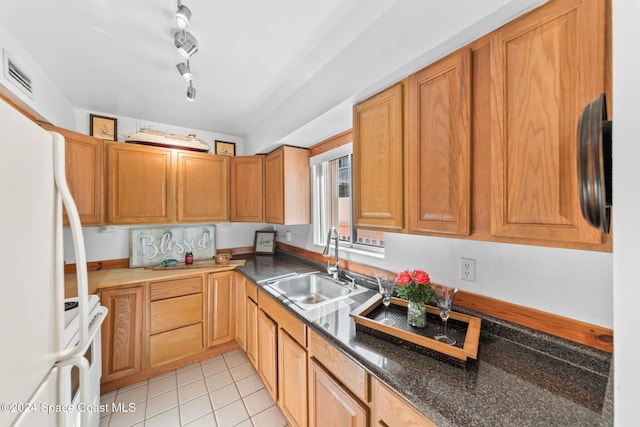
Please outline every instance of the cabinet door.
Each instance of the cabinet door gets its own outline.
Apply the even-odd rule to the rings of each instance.
[[[249,360],[257,371],[258,369],[258,305],[252,300],[248,298],[246,300],[246,353]]]
[[[268,154],[265,159],[265,222],[280,224],[309,224],[311,220],[310,211],[310,190],[311,184],[310,179],[309,150],[295,147],[284,146]]]
[[[277,400],[277,324],[271,319],[262,310],[258,309],[258,371],[264,383],[267,390],[275,402]]]
[[[172,221],[173,205],[172,201],[173,189],[173,177],[172,154],[170,150],[151,147],[119,143],[107,143],[107,223],[114,224],[165,223]]]
[[[280,327],[278,337],[278,381],[279,405],[288,421],[290,426],[303,427],[307,426],[307,351]]]
[[[103,290],[100,296],[102,305],[108,309],[108,314],[102,326],[102,382],[106,382],[136,373],[141,370],[142,352],[143,306],[144,290],[143,285],[129,288],[120,288],[112,290]]]
[[[284,151],[280,149],[266,155],[265,161],[265,219],[267,223],[284,224]]]
[[[231,222],[264,222],[264,160],[263,156],[239,156],[230,158],[230,210],[229,214]]]
[[[372,425],[378,426],[395,427],[436,427],[436,424],[417,411],[396,394],[384,386],[377,380],[372,380],[373,398],[373,420]]]
[[[100,225],[103,221],[103,208],[104,204],[103,189],[103,162],[104,155],[103,140],[41,123],[42,127],[47,130],[59,133],[65,138],[65,163],[67,184],[75,203],[83,226],[92,225]],[[63,219],[63,225],[69,225],[68,219],[65,212]]]
[[[233,309],[235,300],[235,296],[233,290],[233,271],[211,274],[210,273],[208,286],[209,304],[209,335],[208,346],[211,347],[234,340],[235,339],[234,314]]]
[[[491,48],[492,61],[491,66],[492,114],[491,231],[493,235],[561,241],[597,243],[602,241],[602,233],[590,227],[581,216],[577,189],[576,134],[578,116],[583,107],[605,89],[605,0],[564,0],[550,3],[496,32]]]
[[[440,232],[465,235],[470,233],[470,185],[471,173],[470,82],[471,78],[470,59],[470,50],[466,49],[455,53],[411,76],[408,82],[409,101],[408,184],[409,232]]]
[[[185,222],[228,221],[228,157],[208,154],[185,152],[177,152],[177,221]]]
[[[366,406],[345,389],[317,362],[312,357],[309,367],[309,427],[340,426],[365,427],[368,425],[368,410]]]
[[[234,296],[235,318],[235,338],[243,351],[247,352],[247,330],[246,307],[246,301],[247,297],[246,288],[246,278],[238,273],[234,273]]]
[[[402,84],[398,84],[353,107],[354,109],[353,172],[354,194],[354,219],[356,227],[392,231],[397,232],[403,230],[403,91]]]

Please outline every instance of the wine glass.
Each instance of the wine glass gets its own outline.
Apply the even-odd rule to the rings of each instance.
[[[383,322],[388,322],[388,315],[387,310],[390,303],[390,300],[394,291],[395,286],[395,282],[384,275],[376,275],[379,287],[379,291],[382,296],[383,300],[383,305],[385,306],[384,313],[384,318]]]
[[[451,345],[456,345],[456,340],[448,336],[447,335],[447,321],[449,317],[449,312],[452,308],[453,300],[458,290],[457,288],[453,288],[441,285],[433,285],[436,294],[437,306],[440,311],[440,316],[443,322],[443,333],[439,334],[434,337],[436,340]]]

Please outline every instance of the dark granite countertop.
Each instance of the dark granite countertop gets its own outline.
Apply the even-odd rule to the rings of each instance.
[[[468,361],[464,367],[418,353],[361,331],[356,332],[355,323],[348,314],[375,294],[374,283],[359,275],[357,283],[373,290],[311,310],[302,310],[267,287],[262,287],[308,325],[382,381],[395,390],[427,417],[440,426],[605,426],[613,424],[611,356],[607,353],[560,339],[453,306],[456,310],[482,317],[482,327],[477,360]],[[279,254],[275,256],[258,255],[247,257],[247,265],[237,270],[255,282],[289,273],[322,270],[322,266],[288,254]]]

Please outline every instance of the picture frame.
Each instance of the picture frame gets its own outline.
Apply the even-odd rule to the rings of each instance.
[[[97,138],[110,141],[117,141],[117,119],[115,118],[108,117],[90,114],[90,135]]]
[[[234,156],[236,155],[236,144],[232,142],[221,141],[219,140],[215,140],[215,154],[219,155]]]
[[[254,252],[257,254],[274,254],[276,247],[276,231],[255,231]]]

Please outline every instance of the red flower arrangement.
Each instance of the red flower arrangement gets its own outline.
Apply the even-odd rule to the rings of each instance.
[[[406,270],[398,274],[396,281],[397,286],[396,291],[400,298],[422,304],[425,304],[432,300],[436,293],[430,285],[431,281],[429,275],[424,270],[416,269],[412,271]]]

